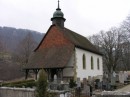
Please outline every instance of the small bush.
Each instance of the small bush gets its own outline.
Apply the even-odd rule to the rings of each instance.
[[[36,97],[48,97],[47,86],[48,85],[47,80],[47,76],[44,70],[42,69],[39,74],[39,77],[37,81],[36,93]]]
[[[24,87],[28,87],[32,88],[32,87],[36,86],[36,82],[33,80],[22,80],[24,81],[19,81],[7,83],[3,83],[2,86],[11,87],[20,87],[20,88],[24,86]]]
[[[69,86],[70,88],[74,88],[76,86],[76,82],[72,79],[70,79]]]

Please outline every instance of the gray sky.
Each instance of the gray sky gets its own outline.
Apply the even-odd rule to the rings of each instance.
[[[64,13],[64,17],[66,18],[65,27],[66,27],[82,35],[87,36],[92,35],[99,32],[101,30],[105,30],[105,31],[112,27],[116,26],[118,27],[122,22],[122,21],[126,19],[126,18],[130,13],[130,0],[60,0],[60,7],[63,13]],[[44,33],[47,31],[51,24],[50,18],[51,18],[54,12],[57,7],[57,0],[0,0],[0,26],[5,26],[14,27],[18,28],[29,29],[37,31]]]

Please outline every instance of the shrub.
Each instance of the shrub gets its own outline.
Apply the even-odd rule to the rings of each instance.
[[[39,77],[37,81],[36,93],[36,97],[47,97],[48,93],[47,92],[47,77],[45,71],[42,69],[39,74]]]
[[[76,86],[76,82],[72,79],[70,79],[69,86],[71,88],[72,88]]]
[[[2,86],[11,87],[24,87],[22,86],[27,87],[33,88],[31,87],[36,86],[36,82],[33,80],[24,80],[22,81],[18,81],[6,83],[3,83]]]

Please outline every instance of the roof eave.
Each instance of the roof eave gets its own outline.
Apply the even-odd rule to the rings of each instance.
[[[89,51],[96,54],[103,56],[104,55],[100,52],[95,51],[88,49],[85,48],[77,45],[75,45],[75,47],[85,50]]]

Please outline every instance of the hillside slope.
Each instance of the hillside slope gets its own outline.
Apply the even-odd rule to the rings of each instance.
[[[10,27],[0,27],[0,81],[8,81],[17,79],[24,78],[25,74],[22,70],[22,66],[23,64],[18,61],[17,58],[22,55],[23,57],[24,55],[21,50],[24,50],[22,49],[27,47],[24,47],[26,43],[27,41],[28,43],[27,39],[27,35],[30,34],[31,34],[31,42],[34,42],[37,46],[38,44],[44,35],[44,33],[42,33],[26,29],[18,29]],[[15,57],[15,61],[13,58],[14,58],[14,54],[15,55],[17,54],[17,56],[16,56]],[[31,48],[31,52],[34,48]],[[26,38],[26,41],[25,40]]]

